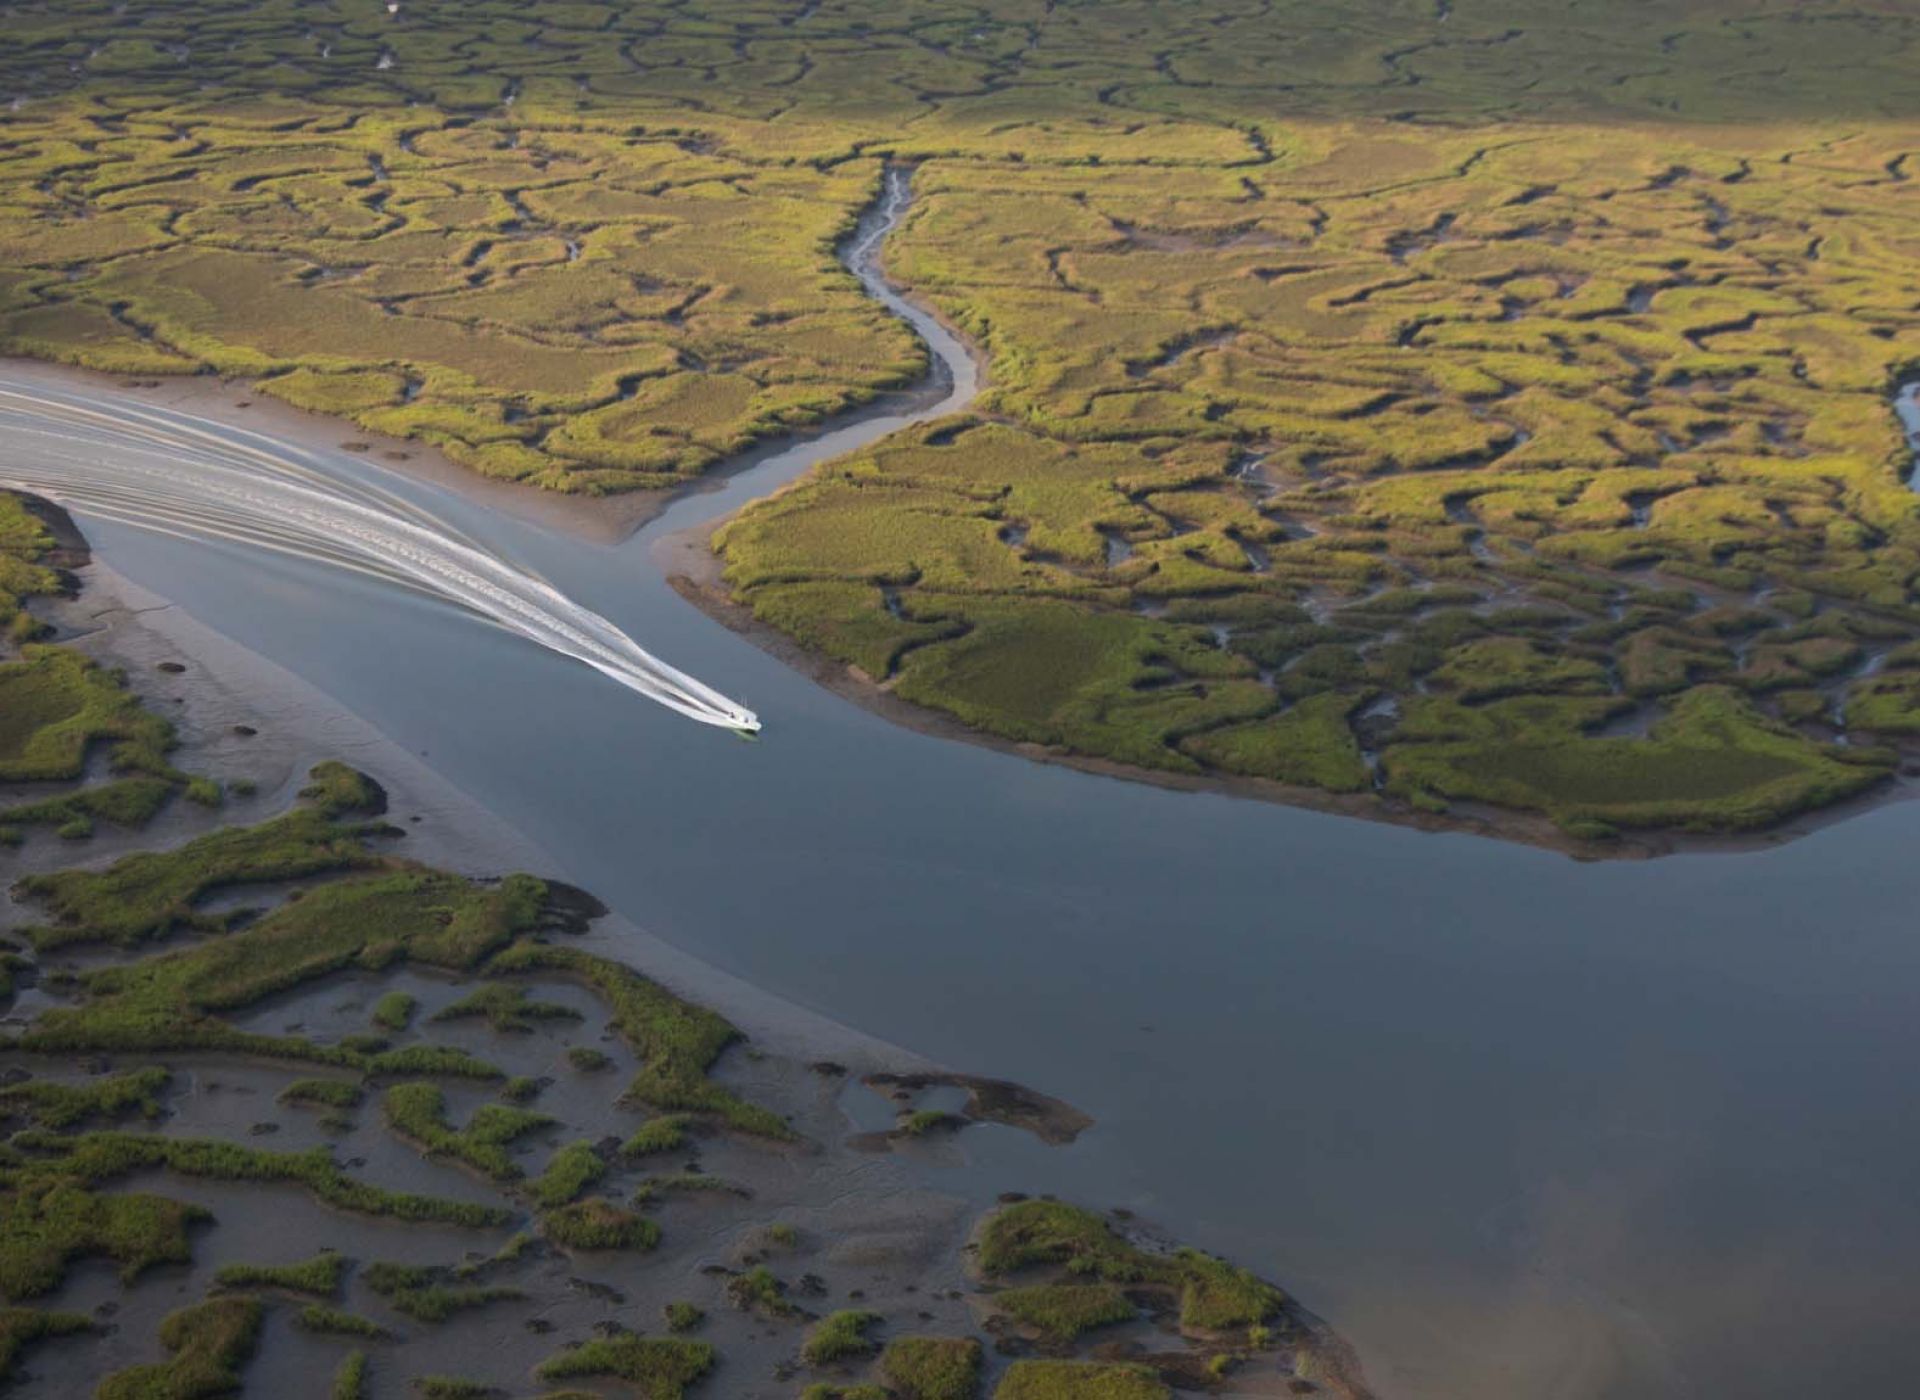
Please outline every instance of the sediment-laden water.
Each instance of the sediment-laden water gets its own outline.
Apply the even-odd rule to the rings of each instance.
[[[1354,1341],[1389,1400],[1903,1394],[1920,1365],[1910,1300],[1920,1295],[1920,1116],[1910,1108],[1920,1049],[1919,804],[1888,805],[1775,849],[1593,866],[1524,847],[1108,780],[906,731],[841,701],[692,609],[660,577],[649,547],[909,420],[879,418],[763,458],[620,545],[584,542],[334,451],[310,463],[336,481],[393,493],[556,588],[766,717],[764,743],[731,743],[494,629],[448,625],[445,609],[385,581],[237,543],[188,542],[76,511],[102,558],[191,614],[315,682],[554,852],[568,877],[666,938],[779,995],[954,1065],[1031,1082],[1095,1114],[1099,1126],[1067,1151],[983,1140],[950,1183],[976,1193],[1053,1190],[1096,1205],[1125,1205],[1285,1281]],[[939,360],[970,375],[957,346],[918,316]],[[12,474],[33,441],[13,436],[1,447]]]

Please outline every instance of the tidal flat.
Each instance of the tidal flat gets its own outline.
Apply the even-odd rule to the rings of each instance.
[[[1049,1201],[972,1200],[928,1183],[923,1164],[964,1154],[968,1134],[1031,1132],[1065,1152],[1090,1119],[1019,1086],[955,1075],[663,955],[674,990],[633,969],[648,941],[581,891],[501,871],[497,858],[529,845],[289,676],[114,583],[55,512],[72,574],[31,574],[33,636],[0,684],[33,658],[66,649],[134,703],[166,716],[141,736],[219,794],[203,805],[178,796],[141,820],[95,834],[10,829],[10,999],[0,1111],[8,1120],[0,1281],[7,1300],[9,1391],[24,1395],[309,1391],[330,1374],[338,1395],[520,1394],[538,1378],[590,1394],[676,1395],[703,1383],[740,1396],[850,1393],[879,1375],[903,1395],[1018,1394],[1040,1382],[1087,1395],[1157,1395],[1193,1376],[1237,1394],[1366,1394],[1349,1349],[1289,1297],[1218,1259],[1172,1247],[1138,1222]],[[1028,1299],[1062,1273],[1103,1277],[1116,1303],[1064,1336]],[[26,785],[35,796],[79,794],[114,780],[106,768],[144,752],[106,736],[82,776]],[[54,538],[9,495],[15,558],[37,570]],[[754,1026],[754,1039],[680,989],[690,984]],[[390,775],[385,785],[318,753],[332,747]]]
[[[1480,830],[1477,789],[1594,850],[1633,851],[1648,792],[1663,803],[1655,826],[1774,824],[1718,861],[1573,868],[1535,852],[1112,784],[886,733],[679,616],[639,560],[523,536],[529,557],[778,704],[791,742],[746,756],[694,748],[564,676],[377,591],[100,528],[115,560],[343,697],[549,842],[557,868],[737,971],[958,1063],[1028,1073],[1098,1111],[1102,1191],[1229,1255],[1278,1261],[1410,1395],[1895,1393],[1916,1366],[1900,1304],[1916,1287],[1911,1130],[1888,1110],[1914,1057],[1907,812],[1864,808],[1897,785],[1908,699],[1909,460],[1889,408],[1910,369],[1908,16],[1684,4],[1595,24],[1591,6],[1438,6],[1322,14],[1299,27],[1371,49],[1330,55],[1256,7],[1168,36],[1169,12],[1056,9],[949,32],[934,14],[795,6],[727,36],[685,30],[681,6],[615,43],[632,10],[516,11],[474,42],[377,11],[275,37],[275,80],[301,100],[259,107],[216,86],[257,67],[259,6],[222,9],[212,44],[168,6],[25,8],[19,262],[3,274],[12,347],[136,375],[219,366],[576,496],[688,480],[742,421],[778,434],[832,412],[885,345],[836,365],[820,307],[852,289],[826,262],[709,288],[680,279],[690,238],[804,226],[823,255],[891,164],[915,164],[923,218],[892,267],[997,352],[999,398],[794,500],[793,555],[761,516],[749,600],[828,665],[899,682],[926,660],[917,704],[1036,751],[1193,784],[1293,764],[1339,808],[1403,803],[1440,827]],[[588,251],[606,261],[560,328],[568,346],[634,333],[641,382],[552,383],[539,314]],[[111,801],[40,812],[23,860],[60,828],[133,847],[110,818],[186,794],[168,772],[134,772]],[[868,533],[911,546],[878,574],[835,554],[834,507],[865,486]],[[715,425],[678,400],[717,350],[738,404],[782,410]],[[260,290],[312,317],[318,345],[259,344],[247,301]],[[634,139],[664,170],[635,189],[582,169]],[[1111,1301],[1095,1294],[1023,1300],[1028,1315],[1064,1326]],[[339,362],[339,324],[396,331],[372,362]],[[1015,1394],[1074,1386],[1086,1373],[1043,1364],[1006,1379]],[[777,137],[806,148],[775,180],[739,157]],[[1087,15],[1140,43],[1085,62]],[[406,116],[342,128],[334,97]],[[342,426],[358,457],[420,450]],[[753,361],[800,319],[808,354]],[[1056,689],[1025,686],[1036,657],[1069,662]],[[220,1307],[203,1331],[240,1336],[246,1309]],[[1482,755],[1524,749],[1524,788]],[[1777,802],[1810,795],[1845,835]],[[85,26],[112,23],[143,38],[94,46]],[[1196,711],[1274,705],[1189,731]],[[951,1099],[912,1111],[931,1142]],[[1057,1154],[1026,1165],[1065,1195]],[[207,254],[179,296],[165,269]],[[467,281],[420,285],[456,255]],[[667,274],[629,299],[617,275]]]

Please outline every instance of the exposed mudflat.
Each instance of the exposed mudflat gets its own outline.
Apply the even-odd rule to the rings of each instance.
[[[376,1000],[399,991],[418,1003],[409,1026],[390,1040],[458,1047],[540,1087],[528,1106],[554,1121],[514,1141],[510,1154],[531,1178],[561,1145],[588,1139],[615,1165],[594,1192],[619,1201],[652,1177],[680,1183],[647,1206],[663,1237],[649,1253],[567,1250],[543,1241],[512,1245],[526,1218],[480,1230],[343,1213],[290,1186],[140,1172],[115,1184],[203,1206],[213,1219],[193,1229],[192,1265],[152,1268],[126,1286],[106,1260],[80,1261],[47,1305],[92,1315],[98,1335],[44,1344],[14,1380],[15,1393],[30,1397],[75,1395],[109,1372],[157,1358],[155,1334],[166,1315],[209,1294],[222,1265],[290,1264],[328,1247],[357,1262],[469,1267],[467,1282],[519,1293],[434,1324],[400,1317],[353,1272],[334,1305],[380,1322],[392,1335],[367,1342],[379,1395],[399,1394],[403,1377],[442,1374],[512,1384],[562,1347],[618,1331],[660,1332],[666,1304],[690,1301],[709,1315],[697,1334],[718,1349],[725,1395],[783,1397],[818,1372],[797,1355],[810,1319],[849,1305],[883,1314],[895,1330],[954,1336],[978,1332],[993,1313],[968,1271],[963,1247],[990,1195],[971,1159],[1018,1141],[1069,1145],[1093,1120],[1066,1103],[1011,1083],[951,1072],[754,990],[651,938],[579,892],[572,901],[595,918],[571,942],[619,959],[750,1030],[751,1044],[727,1054],[716,1079],[789,1119],[800,1140],[776,1145],[697,1126],[680,1148],[622,1162],[614,1148],[652,1115],[617,1098],[641,1065],[605,1022],[605,1007],[583,987],[552,977],[524,981],[527,996],[561,1010],[518,1032],[434,1016],[473,989],[473,980],[412,967],[381,974],[342,971],[231,1015],[237,1029],[331,1043],[370,1029]],[[42,608],[62,639],[127,672],[136,691],[178,724],[183,765],[258,790],[217,812],[176,801],[142,833],[104,831],[82,847],[37,833],[8,857],[15,871],[104,864],[137,848],[161,848],[284,808],[315,760],[339,756],[378,775],[407,857],[478,876],[544,867],[542,851],[294,676],[225,640],[95,562],[80,567],[81,593]],[[503,1202],[501,1187],[453,1162],[428,1156],[382,1121],[377,1083],[358,1107],[343,1113],[280,1101],[288,1084],[326,1071],[227,1055],[161,1056],[172,1075],[161,1119],[121,1127],[287,1152],[324,1148],[358,1179],[376,1187],[492,1206]],[[260,1347],[245,1371],[248,1393],[308,1394],[342,1355],[342,1340],[305,1331],[294,1321],[305,1299],[272,1291]],[[16,1029],[66,997],[63,977],[126,956],[91,948],[43,955],[1,1024]],[[9,1055],[9,1075],[76,1084],[150,1063],[137,1057]],[[776,1318],[729,1305],[728,1279],[762,1263],[786,1284],[792,1315]],[[269,910],[316,883],[301,879],[227,888],[202,908]],[[1103,1338],[1114,1354],[1158,1354],[1179,1343],[1144,1322]],[[500,1099],[496,1085],[445,1084],[451,1122]],[[1234,1393],[1282,1394],[1291,1370],[1252,1366]],[[1324,1333],[1322,1379],[1344,1394],[1352,1360]],[[913,1136],[897,1126],[918,1111],[944,1114],[941,1131]],[[999,1350],[1017,1356],[1029,1346],[1010,1333]],[[583,1068],[569,1052],[600,1057]]]

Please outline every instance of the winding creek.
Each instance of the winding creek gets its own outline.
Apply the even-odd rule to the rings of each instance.
[[[104,561],[207,624],[315,683],[553,852],[569,877],[677,945],[790,1001],[965,1069],[1023,1079],[1089,1110],[1100,1125],[1069,1150],[983,1136],[953,1183],[971,1191],[1056,1191],[1096,1205],[1125,1205],[1285,1281],[1356,1343],[1381,1394],[1427,1400],[1903,1393],[1920,1367],[1911,1303],[1920,1293],[1920,1122],[1911,1085],[1920,1060],[1919,805],[1890,804],[1773,849],[1599,865],[1464,835],[1436,835],[1237,799],[1124,783],[914,733],[847,704],[697,612],[670,588],[649,551],[828,459],[969,399],[975,372],[959,344],[882,283],[871,261],[888,221],[874,220],[852,252],[868,290],[920,330],[943,368],[937,401],[868,416],[755,461],[619,543],[594,542],[330,447],[283,443],[281,457],[349,495],[379,491],[535,577],[767,721],[762,743],[735,743],[506,630],[472,625],[438,598],[309,556],[149,530],[78,501],[75,513]],[[35,409],[0,402],[7,476],[49,468]],[[8,367],[7,385],[74,385],[55,370]],[[161,413],[164,390],[129,401]],[[101,399],[109,425],[132,407]]]
[[[1920,379],[1911,379],[1902,383],[1897,389],[1894,400],[1894,409],[1905,433],[1913,464],[1907,478],[1910,488],[1920,492]]]

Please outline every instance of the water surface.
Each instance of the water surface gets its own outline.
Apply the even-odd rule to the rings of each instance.
[[[1065,1152],[996,1136],[961,1182],[968,1190],[1057,1190],[1096,1205],[1126,1205],[1286,1282],[1355,1341],[1384,1396],[1456,1399],[1904,1394],[1920,1368],[1920,1123],[1911,1086],[1920,1057],[1919,806],[1891,804],[1778,849],[1594,866],[1529,848],[1110,780],[906,731],[833,697],[699,614],[668,588],[648,555],[653,539],[731,508],[849,441],[829,436],[680,505],[627,544],[588,544],[337,452],[306,452],[311,469],[394,492],[527,569],[762,717],[767,733],[756,745],[690,723],[572,662],[389,583],[233,544],[191,543],[80,514],[92,542],[117,569],[332,694],[556,853],[561,871],[666,938],[789,999],[968,1070],[1028,1080],[1093,1112],[1100,1126]]]

